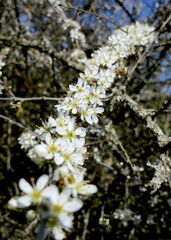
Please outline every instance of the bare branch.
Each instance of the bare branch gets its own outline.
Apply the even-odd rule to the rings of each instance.
[[[0,118],[4,119],[5,120],[6,120],[12,124],[17,125],[19,127],[28,131],[29,131],[33,132],[27,127],[26,127],[22,124],[14,120],[13,120],[10,118],[0,114]]]
[[[43,96],[41,97],[36,97],[24,98],[18,97],[4,98],[0,98],[1,101],[19,101],[23,102],[28,101],[58,101],[63,99],[64,98],[59,98],[47,97]]]
[[[125,104],[129,107],[131,111],[133,111],[136,117],[150,130],[157,139],[157,143],[160,148],[164,148],[169,146],[171,143],[171,138],[164,134],[160,127],[155,123],[152,119],[154,113],[155,112],[141,107],[140,107],[137,102],[132,99],[132,98],[125,94],[122,95],[117,97],[116,96],[117,101]]]
[[[0,35],[0,43],[3,42],[7,47],[7,45],[11,47],[11,46],[13,47],[19,45],[25,47],[38,49],[39,51],[47,54],[64,62],[68,65],[79,71],[84,71],[84,64],[81,62],[74,60],[76,61],[72,61],[68,55],[57,51],[56,50],[49,42],[48,46],[45,45],[41,39],[39,40],[35,39],[31,39],[29,40],[23,37],[18,38],[17,36],[8,36]]]
[[[115,0],[118,4],[128,16],[130,18],[133,23],[135,23],[135,20],[132,15],[126,8],[123,3],[119,0]]]
[[[59,6],[63,7],[64,8],[73,9],[77,11],[77,13],[81,12],[84,13],[91,15],[93,15],[97,17],[99,19],[103,19],[113,24],[119,29],[126,33],[128,33],[123,29],[122,28],[122,27],[118,25],[115,21],[113,21],[108,18],[103,14],[104,15],[100,15],[94,12],[86,10],[80,9],[82,8],[75,7],[71,5],[64,5],[60,4]]]
[[[162,107],[156,111],[157,112],[153,115],[153,119],[154,118],[163,112],[168,108],[171,103],[171,97],[166,101],[165,101]]]

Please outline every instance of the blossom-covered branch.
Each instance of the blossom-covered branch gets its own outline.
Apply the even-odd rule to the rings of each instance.
[[[19,187],[26,195],[11,199],[9,204],[14,207],[27,207],[31,205],[37,205],[39,215],[48,222],[46,232],[51,231],[56,239],[63,239],[65,235],[64,230],[68,231],[72,226],[73,217],[69,214],[78,210],[84,205],[78,198],[80,194],[87,195],[97,192],[97,186],[88,183],[84,178],[85,173],[84,162],[87,158],[87,151],[85,144],[86,129],[77,124],[77,116],[89,124],[97,124],[99,119],[98,115],[104,113],[103,100],[107,97],[106,93],[113,85],[116,79],[120,77],[121,72],[127,73],[129,70],[125,65],[123,60],[130,55],[135,55],[137,50],[137,46],[144,46],[153,41],[154,36],[152,32],[153,28],[142,24],[136,23],[136,25],[127,26],[123,30],[117,30],[108,40],[107,45],[92,54],[92,59],[87,62],[85,72],[80,74],[78,81],[75,85],[69,85],[69,89],[65,98],[56,106],[58,114],[58,118],[49,117],[48,121],[41,127],[35,130],[38,137],[34,135],[27,136],[27,133],[23,133],[19,139],[21,147],[29,150],[28,154],[30,158],[39,164],[40,163],[49,161],[55,164],[54,179],[61,186],[63,190],[60,194],[57,186],[52,184],[48,184],[49,179],[47,175],[43,175],[38,179],[37,183],[32,186],[23,179],[20,180]],[[69,200],[72,195],[73,199]]]

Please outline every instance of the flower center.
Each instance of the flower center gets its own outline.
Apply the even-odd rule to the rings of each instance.
[[[55,153],[57,151],[57,147],[53,145],[50,145],[48,149],[50,153]]]
[[[61,205],[54,205],[53,207],[54,211],[57,215],[61,213],[63,208]]]

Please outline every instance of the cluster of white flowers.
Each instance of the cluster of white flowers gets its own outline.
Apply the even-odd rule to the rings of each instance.
[[[127,68],[124,64],[124,59],[131,55],[136,53],[137,46],[144,46],[154,40],[153,28],[148,26],[137,23],[128,27],[124,27],[123,30],[117,30],[109,39],[107,45],[101,48],[92,54],[92,59],[88,61],[84,74],[82,72],[76,84],[70,85],[66,97],[56,106],[58,114],[57,118],[50,117],[42,127],[36,129],[34,134],[24,134],[18,139],[23,148],[29,150],[29,155],[33,160],[37,160],[38,163],[49,161],[53,162],[55,167],[53,179],[64,189],[60,194],[56,185],[48,185],[48,177],[45,175],[41,176],[33,187],[28,184],[23,178],[19,183],[20,189],[27,195],[20,197],[11,199],[9,203],[14,207],[27,207],[32,204],[38,206],[38,211],[42,218],[46,219],[48,228],[53,234],[55,239],[59,240],[65,237],[63,230],[68,230],[72,228],[72,224],[73,216],[70,214],[80,209],[83,204],[78,198],[79,194],[87,195],[95,193],[98,188],[84,180],[85,170],[83,166],[86,158],[87,152],[85,145],[86,129],[79,126],[76,122],[76,117],[80,116],[81,120],[91,124],[98,122],[98,115],[104,112],[103,101],[106,96],[107,90],[111,87],[115,80],[128,72]]]
[[[72,228],[72,224],[73,218],[72,213],[78,211],[83,205],[82,201],[77,198],[70,199],[71,194],[71,190],[69,188],[65,188],[60,194],[58,188],[58,187],[54,185],[47,186],[49,179],[48,175],[42,175],[32,187],[25,179],[20,179],[19,184],[20,189],[26,194],[20,197],[12,198],[9,202],[10,207],[16,207],[23,208],[28,207],[32,205],[38,206],[38,212],[40,213],[41,217],[47,220],[46,231],[51,230],[55,238],[56,239],[61,240],[65,238],[65,234],[63,229],[67,231]]]
[[[73,215],[71,214],[79,210],[83,205],[82,201],[78,199],[78,195],[89,195],[97,192],[97,188],[94,184],[89,184],[88,181],[84,180],[85,170],[83,167],[84,162],[86,158],[86,154],[87,150],[85,146],[85,141],[86,129],[77,125],[75,118],[68,115],[61,115],[60,112],[58,118],[49,117],[48,121],[41,127],[36,129],[35,132],[25,132],[19,137],[19,142],[24,149],[29,149],[29,155],[35,162],[40,163],[46,161],[50,161],[54,163],[55,168],[53,178],[63,190],[60,194],[57,186],[52,184],[48,184],[49,179],[47,175],[42,175],[32,187],[26,180],[22,179],[19,182],[19,187],[25,194],[24,196],[12,198],[9,202],[10,207],[26,208],[32,205],[37,205],[37,211],[41,217],[45,219],[47,223],[46,233],[52,233],[55,239],[60,240],[65,238],[65,232],[62,230],[69,231],[72,227]]]
[[[114,82],[116,78],[119,78],[128,73],[128,68],[125,66],[124,59],[131,55],[135,54],[137,50],[137,46],[145,46],[155,40],[154,28],[147,25],[136,23],[135,25],[127,26],[123,28],[118,30],[111,36],[110,36],[108,41],[107,46],[102,47],[98,50],[92,54],[92,59],[87,62],[85,72],[80,74],[78,81],[75,85],[70,85],[67,96],[60,104],[56,105],[58,111],[65,113],[79,114],[81,116],[81,120],[86,121],[90,124],[97,123],[98,121],[98,114],[103,113],[104,109],[102,106],[103,104],[103,99],[106,98],[106,91],[111,87]]]
[[[87,57],[84,51],[79,48],[74,49],[70,54],[70,58],[73,60],[76,59],[85,64],[87,60]]]
[[[61,28],[62,26],[65,31],[67,29],[69,31],[70,37],[72,42],[76,43],[76,45],[77,45],[84,48],[87,47],[86,40],[84,33],[81,31],[81,27],[79,23],[67,17],[66,15],[60,6],[61,4],[67,6],[67,2],[66,4],[65,0],[49,0],[49,1],[55,8],[56,12],[59,14],[58,19],[58,20],[61,24]]]
[[[125,227],[128,225],[128,221],[134,221],[132,222],[136,225],[140,223],[142,221],[141,216],[142,215],[137,215],[133,213],[130,209],[126,209],[122,210],[120,209],[116,209],[113,215],[114,215],[114,219],[116,219],[120,220]]]
[[[21,148],[26,149],[27,149],[34,146],[37,142],[35,139],[36,137],[36,135],[31,132],[23,132],[19,138],[18,139],[19,143],[21,146]]]

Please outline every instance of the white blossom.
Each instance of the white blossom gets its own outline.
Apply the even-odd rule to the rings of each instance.
[[[45,174],[38,178],[38,179],[35,185],[31,186],[24,178],[20,179],[19,184],[20,189],[25,193],[25,195],[17,198],[16,199],[14,198],[9,201],[9,204],[12,206],[23,208],[28,207],[32,204],[36,204],[40,203],[40,202],[43,198],[43,192],[46,188],[45,187],[47,184],[49,180],[49,177]]]
[[[18,139],[19,143],[21,146],[21,148],[27,149],[34,146],[37,142],[36,139],[35,141],[36,135],[34,133],[30,132],[23,132],[19,138]]]

